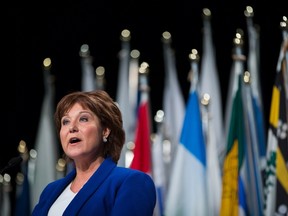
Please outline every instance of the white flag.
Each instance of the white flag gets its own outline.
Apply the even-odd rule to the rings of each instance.
[[[182,129],[185,112],[185,102],[179,83],[177,73],[175,55],[174,51],[171,47],[171,37],[163,40],[163,51],[165,71],[164,89],[163,96],[163,106],[164,116],[163,127],[164,137],[170,141],[170,159],[167,159],[166,174],[167,179],[167,183],[168,183],[170,172],[173,165],[177,147],[179,143],[181,131]],[[164,32],[169,36],[172,36],[168,32]]]
[[[39,122],[38,129],[36,137],[35,146],[35,150],[37,151],[37,155],[35,163],[34,178],[30,184],[34,186],[31,187],[32,195],[32,199],[31,204],[33,209],[39,199],[40,194],[46,185],[52,181],[56,180],[56,167],[57,161],[59,157],[58,141],[56,133],[55,125],[53,120],[54,112],[54,83],[51,78],[50,70],[44,70],[44,81],[45,89],[41,112]]]
[[[203,19],[203,51],[201,63],[201,71],[199,80],[200,88],[200,95],[209,94],[210,98],[209,107],[209,116],[210,114],[209,123],[210,127],[214,130],[216,142],[216,148],[219,156],[219,160],[221,164],[225,154],[225,150],[226,146],[225,139],[223,139],[224,132],[223,131],[223,117],[222,100],[221,93],[220,84],[216,62],[216,58],[215,53],[214,46],[212,38],[212,31],[211,27],[210,16],[205,16]]]

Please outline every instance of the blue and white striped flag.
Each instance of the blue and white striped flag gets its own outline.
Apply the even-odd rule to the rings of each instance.
[[[175,216],[179,215],[183,216],[200,215],[207,215],[207,190],[206,185],[207,181],[206,176],[206,151],[205,147],[200,108],[197,88],[198,72],[198,64],[194,61],[192,61],[192,67],[193,78],[191,82],[191,86],[184,119],[179,145],[178,145],[171,174],[171,179],[169,185],[166,203],[165,216]]]

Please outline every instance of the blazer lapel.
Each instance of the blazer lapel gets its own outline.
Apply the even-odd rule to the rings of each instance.
[[[77,215],[78,211],[79,211],[86,201],[86,200],[90,198],[92,194],[96,192],[96,191],[110,174],[115,167],[116,165],[112,160],[111,158],[106,158],[101,165],[82,188],[71,202],[66,209],[63,215],[71,216],[72,215]]]
[[[76,172],[76,170],[74,169],[64,178],[59,181],[59,183],[55,189],[53,193],[52,191],[50,192],[54,194],[47,200],[47,204],[43,207],[43,212],[44,212],[48,213],[49,209],[58,197],[63,191],[71,181],[75,178]]]

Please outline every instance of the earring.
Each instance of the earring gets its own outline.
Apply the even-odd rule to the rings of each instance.
[[[106,143],[107,142],[107,138],[105,137],[103,137],[103,142]]]

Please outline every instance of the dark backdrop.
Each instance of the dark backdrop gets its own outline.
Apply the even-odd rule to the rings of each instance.
[[[125,1],[88,4],[66,9],[44,8],[35,10],[24,8],[5,9],[7,14],[1,18],[1,42],[2,53],[1,57],[2,91],[2,136],[0,162],[1,167],[5,165],[10,158],[18,155],[17,147],[20,140],[25,140],[31,150],[34,146],[44,89],[43,85],[42,60],[49,56],[52,60],[51,72],[56,76],[56,94],[55,103],[66,93],[73,90],[80,90],[81,73],[79,51],[81,45],[85,43],[89,45],[91,54],[94,58],[93,63],[94,67],[105,66],[106,89],[115,99],[118,73],[118,53],[121,47],[120,36],[121,31],[125,28],[131,30],[131,48],[140,50],[140,62],[145,61],[150,65],[149,83],[151,87],[151,100],[153,116],[162,106],[163,80],[164,70],[161,38],[164,31],[169,31],[172,35],[172,47],[175,48],[178,74],[185,99],[187,97],[190,85],[187,81],[187,76],[190,66],[188,55],[193,47],[198,49],[201,58],[202,40],[202,8],[207,7],[213,12],[211,21],[223,101],[225,103],[227,92],[227,86],[232,62],[231,57],[234,36],[237,28],[241,28],[246,32],[246,19],[244,15],[245,6],[249,5],[254,8],[254,22],[260,26],[261,62],[260,78],[262,86],[265,114],[267,118],[270,107],[270,101],[277,60],[282,40],[282,32],[279,25],[283,15],[287,15],[287,9],[281,1],[233,1],[233,4],[219,0],[215,1],[172,1],[149,3],[145,1]]]

